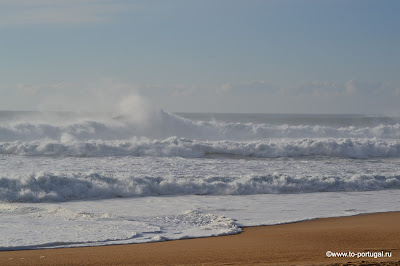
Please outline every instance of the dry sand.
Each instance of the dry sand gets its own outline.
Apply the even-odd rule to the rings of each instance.
[[[0,265],[150,265],[159,264],[236,265],[339,265],[350,262],[354,265],[400,265],[400,212],[392,212],[345,217],[319,219],[295,223],[269,226],[251,227],[245,228],[241,234],[235,235],[154,243],[78,248],[48,249],[20,251],[8,251],[0,252]],[[392,252],[392,258],[330,258],[326,257],[326,251],[338,252],[342,251],[347,252],[377,252],[381,251]]]

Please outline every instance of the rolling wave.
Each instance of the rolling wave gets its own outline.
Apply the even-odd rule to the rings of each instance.
[[[112,141],[95,140],[87,141],[57,142],[49,140],[43,141],[22,142],[20,141],[0,143],[0,154],[7,154],[29,156],[54,156],[77,157],[98,157],[121,156],[145,156],[168,157],[200,158],[212,155],[252,157],[263,158],[293,157],[316,156],[327,156],[347,158],[400,157],[400,141],[396,140],[362,139],[344,138],[346,139],[335,139],[331,138],[323,139],[274,139],[265,141],[261,140],[253,141],[200,141],[174,137],[162,140],[134,139],[127,141],[116,140]]]
[[[136,177],[132,176],[124,177],[115,177],[100,173],[76,173],[72,174],[54,173],[39,173],[26,176],[0,177],[0,201],[11,202],[53,202],[100,198],[133,197],[168,195],[242,195],[261,194],[326,192],[347,191],[372,191],[388,189],[400,189],[400,172],[392,174],[387,175],[371,174],[355,174],[347,176],[324,175],[306,176],[292,176],[276,173],[257,176],[256,175],[236,177],[212,176],[202,178],[158,177]]]
[[[400,123],[358,127],[352,126],[342,127],[323,125],[276,125],[257,123],[245,123],[241,122],[233,123],[194,121],[162,111],[145,121],[137,122],[122,118],[109,119],[83,120],[61,122],[37,121],[14,121],[0,124],[0,142],[45,140],[46,139],[61,141],[74,140],[78,141],[91,140],[126,140],[135,137],[145,137],[151,139],[163,139],[174,136],[196,140],[256,140],[276,138],[373,138],[400,139]]]

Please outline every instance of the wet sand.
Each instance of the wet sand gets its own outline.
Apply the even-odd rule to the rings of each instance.
[[[70,248],[15,251],[6,251],[0,252],[0,265],[153,265],[158,264],[195,265],[336,265],[352,262],[347,265],[400,265],[400,212],[390,212],[343,217],[318,219],[296,223],[268,226],[251,227],[243,228],[243,232],[237,235],[170,241],[154,243],[106,246],[100,247]],[[339,252],[372,252],[391,252],[392,257],[377,258],[365,257],[339,258],[327,257],[326,251]]]

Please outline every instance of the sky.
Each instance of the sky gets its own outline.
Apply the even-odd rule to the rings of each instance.
[[[0,0],[0,110],[80,110],[85,111],[112,110],[128,97],[135,95],[157,107],[172,112],[302,113],[350,113],[400,115],[400,1],[396,0],[209,0],[148,0],[144,1],[126,0]]]

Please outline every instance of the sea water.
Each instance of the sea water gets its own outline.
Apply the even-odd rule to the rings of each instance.
[[[250,114],[203,114],[189,113],[173,114],[155,109],[139,119],[135,116],[46,112],[0,112],[0,250],[7,250],[137,243],[240,233],[242,226],[277,224],[322,217],[343,216],[364,213],[400,210],[400,117],[352,115]]]

